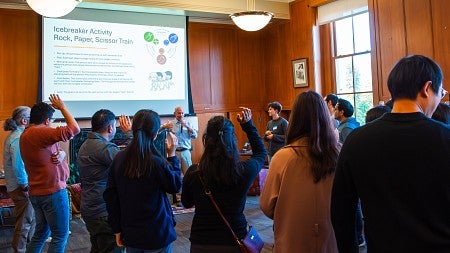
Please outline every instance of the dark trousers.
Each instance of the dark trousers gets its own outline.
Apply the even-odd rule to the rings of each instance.
[[[356,234],[358,241],[363,235],[363,219],[361,206],[361,202],[359,200],[358,202],[356,212]]]
[[[12,243],[12,247],[15,252],[22,253],[26,251],[26,245],[31,239],[34,233],[35,229],[35,220],[34,211],[31,203],[28,196],[28,193],[22,191],[20,187],[8,193],[8,194],[13,201],[15,206],[14,209],[14,213],[16,218],[14,231]]]
[[[90,235],[91,249],[90,253],[103,253],[122,252],[120,248],[116,244],[115,237],[110,226],[107,221],[107,217],[101,217],[103,218],[91,219],[85,219],[86,227]]]

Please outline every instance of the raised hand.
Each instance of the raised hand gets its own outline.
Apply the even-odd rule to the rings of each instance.
[[[238,107],[242,109],[242,112],[237,114],[237,120],[242,124],[247,122],[250,121],[252,116],[250,108],[244,107]]]
[[[175,151],[178,145],[178,140],[176,136],[171,132],[167,132],[167,136],[165,142],[166,149],[167,151],[167,155],[168,157],[172,157],[175,156]]]
[[[125,115],[120,115],[122,116],[119,116],[120,129],[121,129],[123,133],[127,133],[126,132],[131,130],[132,126],[131,121],[129,117]]]
[[[61,110],[65,108],[65,104],[64,103],[60,98],[58,94],[50,94],[49,99],[51,103],[52,107],[53,107],[58,110]]]

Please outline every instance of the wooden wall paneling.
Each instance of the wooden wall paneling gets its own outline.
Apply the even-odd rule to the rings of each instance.
[[[281,71],[281,63],[280,54],[282,54],[282,50],[278,45],[285,41],[279,37],[280,32],[279,29],[279,25],[272,25],[274,26],[269,26],[264,29],[264,36],[262,36],[266,38],[264,45],[263,44],[264,50],[264,70],[265,90],[263,102],[265,104],[274,99],[275,94],[279,95],[283,92],[277,92],[277,85]],[[285,90],[286,89],[282,89],[284,94]]]
[[[440,66],[443,72],[444,78],[443,86],[446,90],[450,90],[450,82],[446,81],[450,79],[450,16],[448,12],[450,8],[450,1],[446,0],[431,0],[431,5],[433,32],[433,41],[435,52],[434,58]],[[446,100],[448,101],[448,95]],[[427,38],[421,38],[424,39],[429,39]]]
[[[337,0],[310,0],[310,4],[308,4],[312,7],[316,7],[330,3],[335,1]]]
[[[433,42],[433,30],[432,21],[431,4],[429,0],[408,0],[404,2],[405,23],[406,31],[407,55],[416,54],[421,54],[432,58],[434,57]]]
[[[378,104],[380,100],[386,100],[390,97],[382,97],[380,92],[380,88],[383,87],[382,81],[382,77],[380,69],[379,59],[381,59],[380,52],[378,49],[379,43],[379,37],[377,32],[378,30],[376,24],[378,24],[378,18],[376,14],[377,10],[376,0],[368,0],[368,4],[369,22],[370,30],[371,52],[371,60],[372,76],[373,98],[374,104]]]
[[[309,1],[305,0],[298,0],[290,3],[291,21],[291,25],[290,29],[292,34],[292,59],[307,58],[309,87],[301,88],[296,88],[294,92],[294,96],[307,90],[315,90],[315,59],[313,42],[313,36],[316,17],[316,8],[310,7],[309,5]]]
[[[188,28],[188,37],[189,67],[192,96],[195,111],[198,112],[209,110],[212,104],[211,80],[209,50],[209,36],[210,28],[197,23],[189,23]]]
[[[265,87],[265,83],[263,79],[264,72],[263,49],[261,44],[265,42],[261,32],[248,32],[240,30],[237,31],[238,63],[239,69],[238,67],[237,94],[237,102],[239,106],[244,106],[254,108],[259,105],[260,108],[264,97]]]
[[[390,98],[390,94],[387,88],[386,81],[391,69],[396,62],[407,54],[405,23],[405,18],[403,4],[403,0],[374,0],[374,15],[377,17],[375,27],[377,40],[376,49],[379,53],[379,57],[376,62],[381,80],[378,80],[378,92],[380,98]]]
[[[331,44],[332,42],[331,23],[330,23],[319,26],[319,29],[321,48],[320,54],[321,58],[321,65],[322,95],[324,96],[331,93],[335,93],[336,88],[335,77],[334,77],[332,52],[333,52]]]
[[[240,124],[237,120],[237,114],[241,112],[240,110],[232,110],[234,111],[230,111],[228,115],[230,120],[233,124],[235,128],[235,132],[238,143],[238,146],[239,150],[243,148],[244,145],[248,140],[246,133],[241,129]],[[266,127],[268,121],[267,112],[264,111],[260,109],[258,110],[253,110],[252,108],[252,119],[256,128],[258,129],[258,132],[260,136],[264,136],[265,131]]]
[[[210,43],[211,85],[213,105],[214,109],[219,110],[225,110],[237,107],[237,69],[239,68],[237,59],[238,55],[237,46],[237,34],[235,26],[228,25],[230,26],[221,26],[210,30]]]
[[[293,84],[291,61],[292,60],[291,51],[291,43],[290,22],[285,22],[269,27],[265,30],[264,39],[264,66],[265,92],[263,102],[264,108],[270,101],[279,101],[284,106],[291,103],[294,91]]]
[[[26,105],[31,106],[36,102],[37,97],[40,57],[40,31],[39,27],[40,21],[38,15],[31,11],[24,10],[0,9],[0,35],[1,41],[0,84],[1,93],[0,108],[0,118],[5,119],[9,117],[12,110],[19,105]]]

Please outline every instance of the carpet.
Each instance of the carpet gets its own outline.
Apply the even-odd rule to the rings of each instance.
[[[190,208],[178,207],[172,207],[173,213],[174,215],[178,214],[182,214],[191,213],[195,212],[195,207]]]

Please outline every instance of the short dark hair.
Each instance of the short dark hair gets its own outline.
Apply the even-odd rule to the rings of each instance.
[[[277,110],[278,113],[280,113],[282,109],[282,105],[279,102],[275,101],[274,102],[270,102],[268,105],[268,108],[272,108],[276,110]]]
[[[52,106],[44,102],[39,102],[34,105],[31,109],[30,116],[30,124],[34,124],[38,125],[43,123],[46,119],[52,118],[53,114],[55,110]]]
[[[100,111],[95,112],[91,119],[91,123],[92,131],[95,132],[102,132],[106,131],[109,125],[113,125],[115,120],[115,117],[114,113],[109,110],[105,109],[98,110]]]
[[[344,116],[347,117],[347,118],[352,116],[354,112],[354,108],[351,103],[347,100],[343,99],[339,98],[341,99],[338,99],[337,106],[338,111],[344,111]]]
[[[391,108],[385,105],[379,105],[370,109],[366,112],[365,121],[367,123],[371,122],[379,118],[386,113],[390,113],[391,112]]]
[[[426,82],[431,81],[431,87],[434,93],[438,96],[443,77],[441,69],[438,64],[428,57],[421,55],[411,55],[403,58],[398,61],[391,71],[388,77],[387,84],[393,100],[405,98],[408,99],[415,100],[420,90]]]
[[[329,94],[325,97],[325,101],[328,103],[330,100],[332,105],[334,107],[335,107],[338,101],[338,96],[334,94]]]
[[[450,125],[450,106],[444,103],[439,103],[435,111],[432,116],[432,119],[442,122],[445,124]]]

